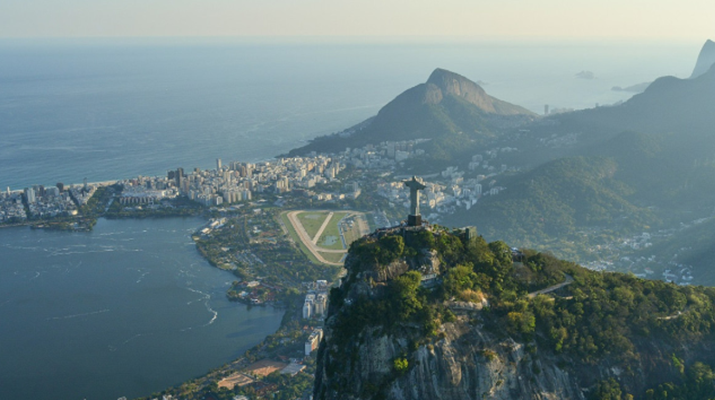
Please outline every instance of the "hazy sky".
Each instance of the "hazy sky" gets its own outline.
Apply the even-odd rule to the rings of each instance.
[[[407,0],[1,0],[0,5],[0,37],[153,36],[460,36],[480,38],[490,37],[623,38],[661,38],[700,40],[715,36],[715,0]]]

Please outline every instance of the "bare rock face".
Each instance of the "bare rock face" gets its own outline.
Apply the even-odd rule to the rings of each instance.
[[[400,322],[388,331],[379,326],[361,324],[346,317],[354,307],[360,307],[361,299],[383,299],[390,282],[409,271],[420,271],[423,277],[443,273],[439,253],[424,249],[409,263],[400,259],[385,265],[360,265],[357,257],[349,256],[346,265],[350,273],[344,278],[340,298],[332,298],[327,321],[324,328],[325,336],[318,352],[314,398],[320,400],[337,399],[388,399],[407,400],[430,399],[456,400],[479,399],[585,399],[578,378],[559,368],[557,363],[526,349],[524,344],[517,342],[500,332],[496,334],[484,329],[481,314],[489,304],[485,296],[478,301],[448,301],[443,304],[456,315],[455,320],[438,326],[436,335],[425,337],[421,326],[412,322]],[[390,302],[389,308],[399,306]],[[407,364],[397,368],[400,361]],[[374,314],[375,320],[382,317]]]
[[[331,344],[329,333],[319,355],[319,367],[316,377],[315,399],[372,399],[387,395],[388,399],[408,400],[429,399],[462,400],[487,398],[504,400],[519,399],[586,399],[576,379],[552,363],[544,363],[525,351],[524,346],[510,339],[500,340],[476,326],[470,325],[468,316],[460,317],[456,322],[444,324],[441,328],[440,339],[433,344],[423,345],[410,352],[409,347],[409,329],[402,335],[387,336],[378,334],[373,329],[359,335],[360,346],[353,353],[347,354]],[[404,375],[396,376],[393,366],[394,360],[407,355],[412,364]],[[351,357],[350,363],[345,363],[345,357]]]
[[[366,281],[371,280],[375,282],[385,282],[401,275],[408,271],[410,267],[407,263],[402,260],[398,260],[387,265],[383,266],[376,265],[366,269],[359,273],[359,278]],[[348,263],[355,262],[355,259],[349,259],[345,261]]]
[[[408,264],[401,260],[398,260],[378,270],[374,273],[375,277],[375,281],[380,282],[384,282],[395,278],[401,275],[406,272],[409,268]]]
[[[493,99],[477,84],[461,75],[439,68],[432,72],[427,82],[428,86],[438,89],[442,93],[455,96],[460,97],[488,112],[495,113],[496,111],[493,104]]]
[[[424,87],[424,103],[429,104],[439,104],[446,96],[452,96],[460,98],[487,113],[501,115],[531,115],[531,112],[523,108],[500,100],[488,95],[484,89],[476,83],[459,74],[439,68],[433,71]]]
[[[332,290],[323,341],[318,349],[314,390],[314,399],[414,400],[423,399],[460,400],[474,399],[525,400],[647,399],[674,393],[677,398],[712,398],[703,391],[714,391],[710,366],[715,364],[711,312],[715,289],[681,288],[671,284],[642,281],[630,276],[603,275],[563,261],[548,259],[566,275],[564,281],[551,280],[535,292],[496,290],[470,283],[470,279],[492,278],[517,287],[532,279],[515,271],[527,263],[539,263],[540,253],[515,263],[503,241],[488,244],[476,237],[460,250],[459,241],[469,240],[460,232],[428,227],[417,229],[397,227],[379,231],[354,243],[345,265],[349,269],[339,288]],[[561,311],[576,329],[567,330],[538,320]],[[547,338],[563,334],[581,340],[576,347],[566,347]],[[642,314],[642,325],[629,325],[628,319],[636,317],[630,309]],[[681,298],[679,307],[662,309],[668,300]],[[567,297],[557,293],[570,278]],[[636,303],[633,293],[641,293],[642,302]],[[458,256],[479,250],[469,258]],[[606,337],[594,339],[592,332]],[[704,375],[705,380],[689,380]],[[702,328],[692,327],[702,322]]]

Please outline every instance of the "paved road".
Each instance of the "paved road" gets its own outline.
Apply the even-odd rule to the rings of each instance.
[[[540,294],[545,294],[559,289],[568,285],[569,285],[574,282],[574,280],[570,275],[566,274],[565,273],[566,279],[564,282],[554,285],[551,286],[541,290],[529,293],[528,296],[529,298],[533,298]]]
[[[314,244],[318,244],[317,243],[323,232],[328,225],[332,218],[334,214],[333,212],[329,212],[329,213],[319,229],[316,234],[312,240],[313,245]]]

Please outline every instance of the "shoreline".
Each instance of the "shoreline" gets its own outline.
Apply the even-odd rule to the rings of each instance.
[[[88,185],[109,186],[113,185],[124,180],[129,180],[137,177],[135,176],[132,178],[109,179],[100,181],[87,182]],[[287,154],[283,154],[275,156],[266,157],[245,161],[245,162],[253,164],[264,162],[271,162],[278,159],[287,157]],[[6,185],[5,188],[0,188],[4,194],[9,187],[10,189],[10,193],[23,193],[25,189],[13,189]],[[65,184],[66,187],[73,186],[80,186],[84,185],[83,181],[78,183],[71,183]],[[165,176],[167,172],[155,175],[138,175],[136,176],[155,177]],[[56,186],[54,184],[44,185],[40,183],[35,183],[30,185],[26,185],[27,188],[37,185],[42,185],[48,187]],[[201,170],[212,169],[212,167],[206,167]],[[166,171],[172,170],[170,166]],[[305,140],[306,145],[310,140]]]
[[[30,225],[26,222],[22,222],[24,223],[8,224],[0,224],[0,229],[9,228],[23,227],[24,226],[29,227]]]
[[[3,271],[11,275],[19,266],[21,275],[26,275],[21,282],[40,282],[50,276],[73,276],[74,281],[83,280],[82,276],[95,276],[96,269],[87,269],[91,265],[88,260],[96,260],[102,266],[102,258],[107,257],[116,260],[111,264],[119,266],[116,270],[127,270],[119,275],[124,284],[117,288],[113,289],[113,293],[122,292],[132,292],[141,288],[162,286],[161,281],[172,281],[174,274],[178,277],[186,276],[179,269],[193,272],[199,278],[192,278],[193,283],[187,281],[183,278],[177,278],[178,286],[171,284],[171,297],[163,296],[166,305],[186,312],[186,318],[168,319],[166,325],[156,325],[157,331],[169,326],[173,329],[167,335],[168,340],[185,340],[190,337],[200,339],[184,349],[175,348],[176,353],[185,353],[202,348],[200,342],[209,338],[226,339],[223,343],[217,341],[216,346],[224,351],[212,351],[200,358],[202,368],[171,368],[178,373],[167,375],[169,379],[152,386],[136,385],[130,382],[125,385],[103,384],[94,384],[85,397],[90,398],[89,393],[104,393],[104,396],[91,395],[95,398],[118,398],[121,393],[130,399],[165,390],[201,375],[205,375],[215,368],[233,362],[247,351],[253,348],[280,329],[286,310],[273,304],[265,304],[271,307],[253,308],[245,304],[237,304],[225,296],[228,288],[225,283],[232,280],[232,274],[213,272],[219,268],[211,268],[206,259],[196,252],[195,247],[186,247],[188,237],[207,220],[201,216],[193,218],[174,218],[163,221],[144,221],[136,219],[125,221],[103,220],[91,236],[95,239],[90,239],[86,233],[68,235],[64,233],[31,233],[30,231],[8,230],[0,232],[4,232],[8,246],[4,253],[9,255],[8,260],[12,260]],[[172,247],[181,250],[182,257],[173,257],[173,263],[155,270],[150,251],[146,252],[164,242],[173,242]],[[39,280],[34,279],[33,265],[40,266],[40,260],[44,260],[45,254],[41,248],[52,248],[59,253],[59,261],[53,261],[64,268],[41,268],[42,274]],[[108,343],[118,348],[127,343],[121,341],[127,338],[132,340],[132,346],[138,345],[133,341],[133,333],[146,333],[138,331],[106,341],[99,328],[98,334],[90,338],[90,342]],[[58,321],[62,316],[96,310],[89,305],[89,309],[72,312],[47,314],[51,317],[58,316],[57,320],[48,323],[66,324],[74,329],[79,320],[86,317]],[[259,326],[255,329],[231,328],[228,323],[235,327],[236,321],[242,325],[244,321],[265,321],[263,329]],[[213,333],[208,336],[204,333],[198,334],[202,327],[211,323],[212,309],[219,313],[218,318],[210,329]],[[103,304],[103,309],[110,309],[114,312],[135,309],[134,313],[142,310],[135,308],[116,305],[112,306],[116,301],[112,300],[109,304]],[[22,310],[13,295],[13,302],[1,308],[10,315],[16,315],[15,309]],[[137,260],[136,270],[129,268],[123,258],[122,254],[130,255],[132,260]],[[138,244],[134,241],[119,240],[132,237],[138,238],[143,237],[150,240],[150,244]],[[25,267],[21,267],[25,254],[35,254]],[[158,376],[162,367],[142,367],[142,371],[156,371]],[[103,356],[93,357],[86,360],[96,359],[98,363],[106,363],[109,359]],[[191,328],[195,333],[177,333],[182,328]],[[77,284],[72,284],[63,292],[71,294]],[[131,368],[111,367],[115,371],[131,371]],[[191,288],[204,292],[196,293],[183,292]],[[96,324],[96,319],[92,319],[90,327],[102,328]],[[101,278],[94,287],[103,287],[104,283]],[[146,249],[144,254],[134,253],[135,249]],[[75,275],[65,275],[64,266]],[[184,301],[195,303],[190,307],[184,307]],[[73,374],[78,382],[84,374]],[[10,334],[8,343],[14,343],[15,337]],[[144,363],[141,358],[134,358],[134,363]],[[57,393],[74,393],[74,389],[67,392],[61,390]],[[150,233],[140,233],[148,227]],[[46,275],[45,269],[56,275]],[[154,307],[155,312],[161,312],[161,308]],[[183,324],[183,320],[193,321],[189,324]],[[38,355],[35,359],[39,362],[43,359]],[[135,347],[124,347],[128,352]],[[203,306],[207,300],[208,310]],[[43,398],[44,396],[30,396],[34,398]],[[181,359],[188,360],[186,356],[180,356]],[[125,353],[124,360],[130,360]],[[55,345],[63,345],[61,340]],[[68,395],[58,395],[62,399]],[[84,248],[85,243],[91,250]],[[203,299],[208,294],[211,298]],[[38,389],[37,393],[45,391]],[[106,318],[110,313],[101,317]],[[136,280],[142,280],[141,284]]]
[[[201,219],[187,236],[193,239],[194,248],[198,256],[212,267],[231,273],[233,284],[228,288],[217,288],[229,303],[239,303],[242,310],[249,310],[260,305],[280,317],[280,322],[275,330],[256,337],[257,341],[245,344],[249,347],[227,363],[219,361],[197,378],[184,380],[160,389],[164,393],[175,393],[188,384],[200,391],[206,390],[224,372],[230,372],[242,358],[256,361],[273,360],[277,357],[290,357],[306,371],[297,378],[284,381],[275,390],[279,391],[286,388],[302,387],[304,379],[315,368],[310,357],[303,357],[304,342],[314,329],[322,327],[322,319],[303,320],[302,309],[306,291],[301,281],[275,267],[288,261],[292,267],[311,277],[310,281],[325,279],[332,281],[337,272],[324,263],[314,264],[309,257],[294,245],[289,234],[281,228],[281,212],[306,207],[302,198],[289,200],[290,205],[278,204],[274,206],[272,197],[252,203],[254,208],[244,207],[223,211],[223,218],[219,218],[218,210],[190,202],[173,200],[163,208],[141,207],[110,211],[110,206],[118,204],[115,191],[103,188],[122,182],[115,180],[88,183],[100,189],[92,197],[78,215],[70,218],[31,220],[2,224],[0,228],[11,228],[25,226],[31,229],[39,229],[70,232],[91,232],[94,225],[101,217],[106,220],[123,219],[137,220],[193,217]],[[201,228],[214,219],[230,219],[240,228],[234,235],[228,235],[228,230],[213,229],[218,235],[201,234]],[[242,295],[242,287],[256,288]],[[249,219],[253,221],[249,230],[246,223]],[[295,352],[295,346],[300,347],[300,355]],[[260,378],[255,381],[260,385],[264,379]],[[246,283],[258,282],[250,287]]]
[[[108,181],[88,182],[87,181],[87,185],[92,185],[101,187],[114,185],[122,180],[106,180]],[[8,193],[15,194],[22,194],[24,191],[24,189],[10,189]],[[85,184],[83,183],[74,183],[66,184],[65,187],[78,186],[82,186]],[[41,184],[34,184],[27,186],[28,188],[37,185],[46,186]],[[53,187],[56,185],[49,185],[48,187]],[[7,190],[3,191],[3,192],[7,193]]]

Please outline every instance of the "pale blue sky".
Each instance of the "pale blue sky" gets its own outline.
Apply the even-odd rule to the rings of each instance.
[[[483,38],[523,37],[556,38],[613,38],[699,40],[715,36],[715,1],[710,0],[465,0],[164,0],[1,0],[0,5],[0,37],[207,36],[453,36]]]

